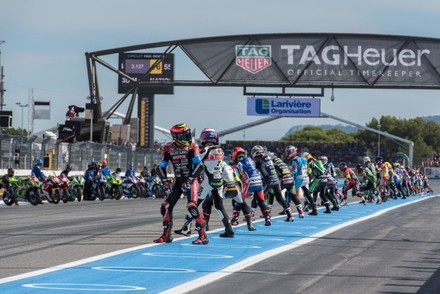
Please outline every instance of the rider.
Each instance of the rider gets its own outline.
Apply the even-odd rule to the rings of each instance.
[[[38,178],[39,181],[41,182],[45,181],[46,177],[45,176],[42,172],[41,169],[43,165],[43,161],[40,159],[38,159],[32,170],[32,175]]]
[[[196,244],[208,244],[209,240],[205,232],[205,225],[204,220],[197,207],[198,200],[199,182],[198,178],[203,172],[203,164],[199,154],[199,148],[192,140],[191,130],[187,124],[183,123],[174,125],[170,130],[173,140],[172,142],[165,145],[162,154],[162,159],[160,163],[160,168],[158,171],[162,180],[167,180],[167,167],[170,161],[172,162],[175,177],[175,181],[171,192],[161,206],[161,213],[163,216],[163,235],[154,241],[156,243],[170,243],[173,239],[171,235],[173,220],[173,209],[180,197],[182,193],[186,194],[188,203],[187,208],[192,217],[195,219],[195,224],[199,237],[191,243]]]
[[[251,155],[255,162],[258,170],[261,174],[263,180],[264,192],[265,196],[271,190],[272,190],[277,201],[282,207],[286,215],[285,222],[290,222],[294,221],[294,217],[291,209],[289,204],[286,203],[285,199],[282,194],[280,179],[279,178],[272,160],[265,152],[263,147],[259,145],[255,145],[251,151]],[[255,206],[253,205],[256,209],[256,203]]]
[[[10,186],[10,179],[14,177],[15,173],[14,169],[12,168],[8,168],[7,173],[7,174],[3,176],[1,180],[2,186],[3,189],[8,190]],[[15,201],[15,205],[19,205],[17,197],[14,197]]]
[[[134,169],[134,164],[130,164],[129,167],[130,168],[126,171],[125,176],[128,177],[134,177],[136,175],[136,171]]]
[[[199,191],[198,206],[203,200],[203,212],[206,231],[208,231],[208,225],[213,203],[219,215],[225,228],[225,232],[219,235],[222,237],[234,237],[234,232],[228,215],[223,204],[223,187],[224,183],[223,176],[224,170],[226,163],[223,161],[224,157],[224,153],[220,145],[219,145],[217,132],[214,129],[206,128],[202,130],[200,137],[200,141],[203,148],[200,155],[204,167],[203,180],[200,185]],[[176,230],[175,233],[180,234],[189,234],[191,224],[193,220],[192,216],[187,214],[185,223],[181,230]]]
[[[374,199],[375,196],[378,195],[376,188],[376,178],[374,174],[368,167],[364,167],[363,165],[357,163],[356,170],[361,181],[360,189],[362,190],[363,194],[361,197],[362,199],[361,203],[366,204],[370,199]],[[376,203],[379,204],[381,203],[380,198],[379,196]]]
[[[296,192],[296,196],[299,200],[301,191],[302,190],[304,196],[313,210],[308,215],[318,215],[317,208],[316,204],[312,197],[308,188],[309,181],[309,177],[307,172],[308,168],[306,159],[300,156],[296,147],[292,145],[287,146],[285,151],[287,159],[291,161],[292,165],[292,175],[295,181]]]
[[[298,212],[299,218],[304,218],[304,212],[300,200],[296,196],[295,183],[290,170],[287,165],[287,164],[282,161],[277,155],[273,153],[271,157],[275,167],[276,171],[281,183],[281,189],[284,190],[285,188],[285,198],[288,205],[292,201],[295,205]],[[268,201],[272,201],[273,205],[273,197]],[[283,210],[280,214],[286,214]]]
[[[341,162],[340,164],[339,162],[339,168],[343,174],[345,179],[343,193],[345,200],[347,199],[348,192],[351,188],[352,190],[352,197],[357,196],[360,194],[359,185],[359,181],[357,176],[354,171],[350,168],[349,168],[345,162]]]
[[[106,177],[106,178],[111,176],[111,172],[109,167],[107,165],[107,160],[102,160],[101,165],[101,174]]]
[[[68,163],[65,168],[61,173],[60,176],[63,177],[68,177],[69,172],[73,169],[71,167]]]
[[[332,198],[339,207],[340,204],[338,200],[339,199],[340,201],[340,198],[338,194],[338,190],[336,177],[336,173],[334,167],[334,165],[330,162],[329,161],[327,156],[321,156],[317,159],[322,162],[323,166],[326,170],[325,171],[327,182],[325,189],[326,197],[331,200]]]
[[[84,200],[91,200],[92,194],[92,185],[94,181],[98,171],[98,167],[96,163],[97,162],[91,162],[91,163],[85,173],[84,180],[85,180],[83,192],[84,196]]]
[[[303,152],[301,156],[305,158],[307,161],[311,172],[310,173],[313,177],[311,185],[310,190],[313,194],[313,197],[316,203],[318,194],[324,203],[326,209],[323,213],[331,213],[331,211],[338,211],[340,207],[336,199],[335,193],[329,194],[327,190],[327,184],[330,178],[330,176],[321,160],[316,159],[312,155],[307,152]],[[330,203],[334,206],[330,209]]]
[[[265,219],[265,226],[271,226],[272,222],[271,219],[270,210],[264,200],[264,192],[262,180],[261,175],[257,168],[255,163],[252,158],[246,156],[246,152],[243,148],[239,147],[235,147],[232,152],[232,159],[235,164],[242,183],[242,193],[244,196],[246,198],[253,194],[256,199],[258,205]]]

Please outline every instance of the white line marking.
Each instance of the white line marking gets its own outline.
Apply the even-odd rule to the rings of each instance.
[[[170,273],[183,273],[196,272],[195,270],[179,268],[170,268],[148,267],[92,267],[93,270],[109,271],[120,272],[144,272],[165,273],[169,274]]]
[[[81,291],[113,291],[111,292],[118,291],[132,291],[147,290],[143,287],[134,286],[120,285],[98,284],[87,284],[65,283],[39,283],[37,284],[23,284],[22,286],[30,288],[43,289],[58,290]]]

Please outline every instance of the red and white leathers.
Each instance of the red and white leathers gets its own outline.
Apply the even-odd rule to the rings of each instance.
[[[199,182],[198,178],[203,171],[203,165],[199,153],[199,146],[192,142],[188,146],[174,143],[169,143],[164,146],[162,154],[162,159],[160,163],[160,171],[162,179],[167,179],[166,170],[169,162],[171,162],[174,171],[175,179],[171,192],[161,207],[161,212],[163,216],[163,223],[164,231],[162,236],[153,242],[159,243],[172,242],[171,231],[173,223],[173,208],[179,199],[182,193],[186,194],[188,202],[187,209],[196,222],[196,229],[199,233],[199,237],[195,242],[198,244],[207,244],[209,241],[205,233],[205,226],[202,214],[200,214],[197,206],[198,200]]]
[[[359,181],[356,174],[355,173],[351,168],[347,167],[345,167],[343,171],[343,175],[345,180],[343,192],[344,198],[347,198],[348,191],[352,188],[352,195],[355,196],[360,195],[360,188]]]

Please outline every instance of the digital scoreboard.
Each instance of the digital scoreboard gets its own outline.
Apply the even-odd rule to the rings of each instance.
[[[148,76],[143,80],[148,81],[156,82],[167,81],[173,81],[174,77],[174,54],[165,55],[158,53],[119,53],[119,70],[131,77],[136,81],[140,81],[148,71]],[[149,86],[146,85],[139,87],[138,92],[140,95],[161,94],[174,94],[174,90],[173,86]],[[126,94],[135,84],[129,79],[123,76],[119,75],[118,86],[118,94]]]

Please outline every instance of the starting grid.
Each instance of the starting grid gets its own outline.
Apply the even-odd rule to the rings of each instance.
[[[235,238],[219,238],[219,234],[223,229],[208,232],[210,242],[206,245],[195,245],[191,243],[197,236],[177,238],[170,244],[151,244],[130,248],[16,276],[0,279],[0,293],[102,293],[185,293],[229,275],[273,256],[308,243],[347,226],[375,217],[397,208],[435,197],[440,195],[425,194],[410,197],[405,199],[390,200],[379,205],[372,203],[365,205],[354,203],[344,206],[337,212],[325,215],[320,208],[318,216],[306,216],[302,220],[295,215],[295,221],[291,223],[284,222],[284,216],[273,218],[272,226],[265,228],[263,220],[254,221],[257,231],[249,232],[244,222],[234,228]]]

